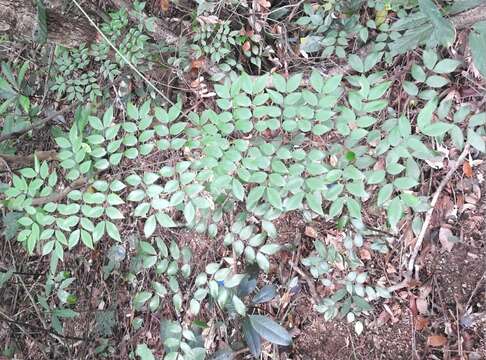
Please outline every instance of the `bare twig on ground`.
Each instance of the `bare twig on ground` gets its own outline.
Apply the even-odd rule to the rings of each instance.
[[[450,179],[469,153],[470,145],[466,144],[462,152],[457,160],[454,164],[450,169],[439,185],[434,194],[430,205],[430,209],[427,211],[424,223],[423,224],[414,247],[413,251],[408,263],[406,277],[411,278],[414,269],[416,258],[418,254],[421,249],[423,241],[429,226],[432,216],[435,207],[443,189]]]
[[[464,308],[466,312],[467,310],[471,304],[473,297],[476,295],[480,288],[480,286],[484,279],[485,281],[486,279],[486,270],[478,281],[467,302],[465,307]]]
[[[298,273],[306,282],[309,288],[309,290],[311,294],[312,299],[315,304],[319,304],[321,301],[321,299],[317,292],[315,287],[314,282],[310,277],[295,264],[293,262],[289,262],[290,265],[296,273]]]
[[[54,150],[50,150],[46,151],[37,151],[32,155],[28,155],[26,156],[22,155],[0,154],[0,158],[4,160],[8,164],[10,169],[17,169],[23,167],[33,165],[35,156],[40,161],[49,161],[57,159],[57,152]],[[5,164],[0,163],[0,171],[5,170],[6,166]]]
[[[57,202],[63,199],[72,191],[80,188],[87,184],[87,178],[83,177],[76,180],[60,192],[57,192],[45,197],[34,198],[32,201],[32,205],[35,206],[43,205],[52,202]]]

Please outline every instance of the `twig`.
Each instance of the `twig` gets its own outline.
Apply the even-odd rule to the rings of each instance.
[[[0,142],[1,142],[12,137],[20,135],[41,126],[43,126],[51,120],[75,107],[75,106],[79,103],[75,102],[65,108],[56,112],[53,113],[45,118],[26,127],[22,129],[10,132],[11,133],[4,134],[0,136]]]
[[[49,329],[45,329],[28,323],[15,320],[0,310],[0,318],[4,321],[8,323],[14,324],[20,328],[24,326],[28,327],[34,330],[41,331],[50,335],[62,338],[69,340],[85,341],[89,341],[92,339],[88,338],[84,338],[59,334],[56,333]],[[27,333],[25,330],[23,332]]]
[[[425,219],[420,232],[418,236],[417,240],[408,264],[406,277],[411,278],[414,269],[416,258],[418,254],[421,249],[424,238],[429,226],[432,216],[435,207],[437,203],[441,193],[443,189],[459,166],[460,166],[468,154],[470,146],[467,143],[464,148],[464,149],[455,163],[446,175],[442,180],[435,192],[432,199],[429,210],[427,211]]]
[[[91,24],[98,32],[102,37],[116,53],[117,55],[121,57],[130,68],[140,77],[158,94],[164,99],[171,105],[174,105],[172,101],[167,97],[147,78],[133,65],[129,59],[127,59],[125,55],[121,53],[96,24],[86,12],[79,4],[76,0],[72,0],[73,2],[87,19]]]
[[[60,192],[57,192],[45,197],[40,197],[32,199],[32,205],[35,206],[43,205],[52,202],[57,202],[61,200],[65,197],[72,191],[80,188],[87,184],[87,179],[83,177],[76,180]]]
[[[6,164],[0,164],[0,170],[5,170],[2,168],[12,169],[16,169],[27,166],[32,165],[36,156],[39,161],[43,161],[56,160],[57,158],[57,152],[54,150],[49,150],[47,151],[37,151],[32,155],[28,155],[26,156],[22,155],[0,154],[0,158],[5,161]]]
[[[479,290],[482,281],[486,279],[486,270],[478,281],[467,302],[465,307],[465,311],[467,311],[471,303],[473,298],[477,293]]]
[[[315,304],[320,304],[321,300],[320,296],[318,295],[315,287],[314,282],[309,276],[296,265],[291,261],[289,263],[296,273],[298,273],[306,282],[309,288],[310,293],[313,300]]]

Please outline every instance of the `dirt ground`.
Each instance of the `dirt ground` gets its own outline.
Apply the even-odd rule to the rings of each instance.
[[[296,339],[293,351],[294,359],[311,360],[384,359],[455,359],[473,360],[486,359],[486,218],[486,199],[483,195],[486,191],[486,164],[482,164],[475,172],[474,177],[457,176],[444,193],[443,197],[455,197],[459,209],[458,216],[450,225],[453,234],[459,238],[460,242],[453,245],[449,252],[440,241],[437,231],[432,231],[418,260],[421,267],[419,283],[414,288],[401,290],[397,295],[375,307],[377,311],[367,319],[368,327],[364,333],[357,337],[352,327],[343,320],[325,322],[320,316],[310,315],[300,326],[302,333]],[[437,211],[436,224],[444,224],[448,215],[454,208],[454,201],[441,201],[444,206]],[[302,314],[309,314],[309,304],[295,308]]]

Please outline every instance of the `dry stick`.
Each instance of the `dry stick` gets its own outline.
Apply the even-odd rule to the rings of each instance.
[[[52,202],[57,202],[61,200],[65,197],[72,191],[80,188],[87,184],[87,179],[83,177],[76,180],[60,192],[54,193],[48,196],[35,198],[32,201],[32,205],[35,206],[43,205]]]
[[[11,132],[0,136],[0,142],[1,142],[14,136],[20,135],[41,126],[43,126],[51,120],[75,107],[75,106],[79,103],[75,102],[65,108],[54,113],[53,113],[45,118],[26,127],[22,129],[14,131]]]
[[[470,146],[467,143],[459,157],[455,163],[448,172],[439,185],[435,192],[430,205],[430,209],[427,211],[425,219],[418,237],[408,264],[406,277],[411,278],[414,269],[416,258],[421,248],[424,238],[429,226],[432,216],[435,207],[443,189],[450,179],[454,173],[462,163],[468,154]]]
[[[24,155],[0,154],[0,159],[4,160],[6,164],[0,164],[0,171],[4,171],[4,168],[11,169],[17,169],[23,167],[33,165],[35,157],[40,161],[48,161],[57,160],[58,153],[54,150],[49,150],[47,151],[36,151],[31,155]]]
[[[166,96],[147,78],[133,65],[129,59],[127,59],[125,55],[120,52],[108,38],[95,23],[91,18],[79,4],[76,0],[72,0],[73,2],[96,30],[116,53],[117,55],[121,57],[130,68],[140,77],[158,94],[164,99],[171,105],[174,105],[172,101]]]
[[[318,295],[315,287],[314,282],[309,276],[296,265],[291,261],[289,263],[290,265],[294,270],[296,272],[305,280],[309,288],[310,293],[313,300],[315,304],[320,304],[321,300],[320,296]]]

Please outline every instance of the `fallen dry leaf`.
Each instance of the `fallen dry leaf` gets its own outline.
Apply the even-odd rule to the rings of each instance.
[[[421,331],[427,327],[429,323],[429,321],[427,318],[419,316],[418,315],[415,319],[415,327],[417,331]]]
[[[205,58],[202,57],[196,60],[192,60],[191,65],[192,69],[197,69],[204,68],[205,64]]]
[[[429,346],[436,347],[440,347],[444,346],[447,342],[447,338],[441,335],[432,335],[427,338],[427,343]]]
[[[463,171],[464,175],[468,177],[472,177],[473,175],[473,170],[471,165],[468,160],[463,163]]]
[[[429,313],[428,308],[428,301],[424,298],[420,298],[420,297],[416,299],[416,303],[417,309],[420,314],[426,315]]]
[[[317,232],[314,228],[310,226],[306,226],[305,231],[305,235],[312,238],[316,238],[317,236]]]
[[[251,47],[251,45],[249,41],[246,41],[242,46],[242,50],[245,52],[250,51]]]
[[[453,241],[450,240],[454,238],[454,236],[452,232],[449,228],[445,227],[441,227],[439,231],[439,240],[443,248],[449,252],[451,252],[452,249],[454,245]]]
[[[361,248],[359,251],[359,258],[362,260],[371,260],[371,254],[369,250],[365,248]]]
[[[168,11],[170,7],[170,0],[160,0],[159,3],[160,8],[164,13],[168,12]]]

